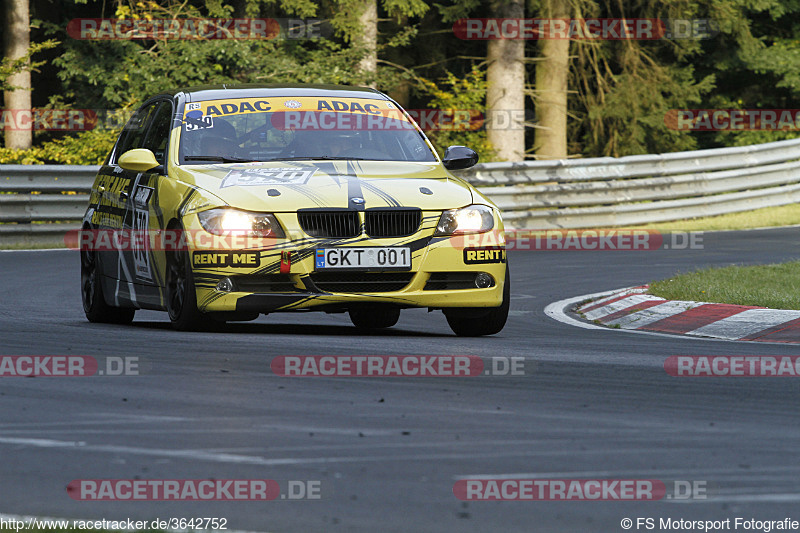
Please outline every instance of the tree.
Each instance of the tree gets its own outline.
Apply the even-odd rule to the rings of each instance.
[[[6,29],[4,41],[5,56],[7,63],[12,64],[21,59],[27,63],[29,59],[30,38],[29,31],[30,23],[29,4],[28,0],[5,0],[6,9],[5,13]],[[9,110],[31,110],[31,77],[29,68],[18,68],[4,82],[4,100],[5,108]],[[9,129],[5,131],[5,147],[13,149],[29,149],[32,145],[32,123],[28,120],[25,124],[17,123],[15,129]]]
[[[378,9],[377,0],[363,0],[363,8],[359,17],[360,34],[358,36],[357,41],[364,50],[364,56],[359,65],[359,69],[373,79],[377,71],[377,64],[378,56],[377,52],[378,36]],[[374,80],[370,85],[375,86]]]
[[[524,159],[525,147],[524,113],[525,105],[525,44],[523,40],[504,39],[488,40],[487,53],[488,63],[486,105],[488,141],[494,146],[499,157],[511,161],[520,161]],[[492,6],[495,17],[524,18],[524,0],[495,0]]]
[[[356,70],[362,74],[367,84],[373,87],[378,87],[379,69],[379,54],[381,50],[407,44],[409,39],[415,32],[414,27],[392,28],[391,37],[383,43],[379,43],[379,24],[383,19],[379,19],[379,8],[386,14],[398,20],[424,15],[430,7],[422,0],[384,0],[379,7],[378,0],[334,0],[334,10],[332,23],[339,33],[361,56]]]
[[[567,145],[568,81],[570,66],[569,53],[570,39],[556,39],[544,38],[539,41],[540,58],[535,62],[535,105],[537,122],[535,132],[534,148],[537,159],[562,159],[568,156]],[[543,0],[541,15],[545,18],[570,18],[568,0]]]

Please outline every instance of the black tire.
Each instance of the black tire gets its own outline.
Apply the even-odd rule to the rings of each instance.
[[[496,334],[502,330],[506,323],[510,307],[510,279],[509,270],[507,265],[503,293],[503,302],[498,308],[491,308],[485,312],[480,308],[469,308],[445,310],[445,315],[452,331],[458,336],[473,337]]]
[[[190,331],[213,330],[215,326],[219,326],[220,322],[216,322],[211,318],[198,310],[196,293],[188,251],[184,250],[166,251],[167,263],[166,290],[167,309],[173,328],[180,331]]]
[[[376,308],[368,308],[353,308],[349,310],[349,315],[352,322],[357,328],[366,329],[379,329],[392,327],[398,322],[400,314],[400,309],[396,307]]]
[[[93,323],[128,324],[134,319],[135,309],[115,307],[106,303],[103,293],[100,270],[98,260],[97,252],[93,250],[81,250],[81,291],[83,306],[86,318]]]

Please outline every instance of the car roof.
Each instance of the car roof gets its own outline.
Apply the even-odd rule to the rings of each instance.
[[[190,102],[195,101],[237,98],[280,97],[299,97],[314,96],[326,98],[363,98],[383,100],[390,100],[387,96],[373,88],[340,85],[304,84],[221,84],[186,87],[162,93],[158,96],[169,96],[174,97],[180,94],[186,95],[186,101]]]

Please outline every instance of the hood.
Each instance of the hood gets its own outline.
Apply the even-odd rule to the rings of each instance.
[[[187,165],[179,167],[181,178],[211,193],[233,207],[253,211],[276,212],[289,212],[307,208],[345,208],[416,207],[425,210],[442,210],[465,206],[473,202],[472,191],[467,184],[450,176],[439,163],[363,161],[285,161],[262,163]]]

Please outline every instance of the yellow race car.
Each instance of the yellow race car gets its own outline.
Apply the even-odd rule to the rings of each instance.
[[[249,86],[190,87],[148,99],[129,120],[95,179],[81,231],[81,288],[85,314],[91,322],[128,323],[137,309],[165,310],[178,330],[204,330],[226,321],[253,320],[260,314],[289,311],[348,312],[355,327],[384,328],[397,324],[401,308],[442,309],[454,333],[466,336],[494,334],[504,328],[509,308],[509,282],[502,222],[497,206],[467,183],[447,171],[474,166],[479,156],[467,147],[451,146],[442,161],[413,119],[390,98],[374,89],[339,86]]]

